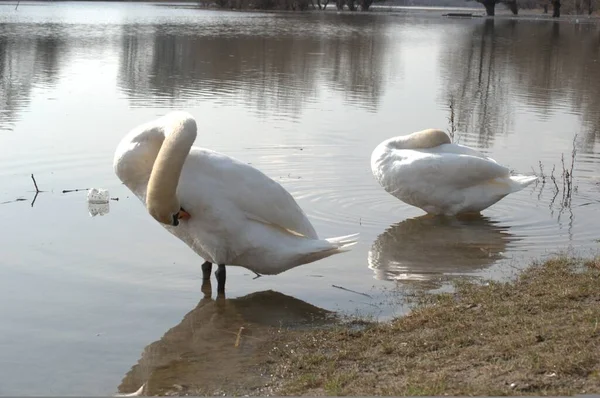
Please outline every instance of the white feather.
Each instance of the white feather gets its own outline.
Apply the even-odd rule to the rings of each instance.
[[[250,165],[228,156],[214,151],[193,146],[186,155],[177,187],[177,194],[181,207],[192,216],[189,220],[181,221],[178,226],[162,225],[206,260],[216,264],[241,266],[261,274],[274,274],[345,251],[356,242],[356,235],[325,239],[320,239],[311,223],[293,198],[281,185]],[[115,153],[114,167],[118,178],[145,204],[148,181],[155,159],[166,136],[172,133],[174,129],[194,129],[183,133],[196,134],[196,123],[186,123],[194,118],[185,112],[172,112],[162,118],[135,128],[123,138]]]
[[[377,146],[371,155],[371,166],[373,174],[382,187],[389,193],[404,202],[433,214],[455,215],[461,213],[480,212],[497,202],[507,195],[520,190],[535,181],[538,177],[521,175],[511,176],[510,170],[478,151],[459,144],[448,143],[419,147],[419,141],[408,136],[390,138]],[[422,131],[412,135],[419,134],[421,139],[430,134],[440,134],[439,130]]]

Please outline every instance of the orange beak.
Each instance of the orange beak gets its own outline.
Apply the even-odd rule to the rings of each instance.
[[[178,219],[189,220],[191,217],[191,215],[187,212],[183,210],[180,210],[178,214]]]

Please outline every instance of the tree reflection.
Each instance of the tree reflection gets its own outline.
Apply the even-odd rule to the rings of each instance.
[[[282,34],[276,37],[268,34],[201,35],[179,28],[180,32],[173,35],[167,27],[158,28],[150,35],[145,34],[141,38],[134,25],[123,33],[119,85],[129,96],[134,106],[171,103],[178,106],[189,101],[211,100],[221,103],[241,103],[260,113],[298,117],[307,103],[317,99],[322,83],[344,93],[345,99],[353,105],[370,110],[377,109],[383,90],[385,58],[389,57],[388,40],[381,30],[381,24],[366,20],[351,28],[343,26],[337,33],[321,35]]]
[[[445,51],[441,57],[445,86],[442,97],[447,103],[452,97],[456,104],[456,117],[460,130],[479,137],[479,144],[484,147],[491,145],[494,134],[506,134],[512,126],[517,98],[542,117],[549,117],[554,109],[567,103],[574,112],[581,115],[584,137],[584,150],[591,150],[591,146],[600,136],[600,93],[593,82],[600,81],[600,45],[599,28],[594,24],[568,24],[544,21],[540,22],[508,20],[485,20],[469,29]]]
[[[0,130],[10,130],[17,117],[18,112],[29,103],[31,90],[37,84],[48,86],[54,84],[57,78],[59,53],[63,50],[61,41],[51,34],[32,37],[20,35],[13,24],[0,24]]]
[[[465,35],[469,43],[459,42],[447,50],[442,56],[443,74],[447,82],[446,92],[443,97],[448,100],[452,98],[455,103],[455,119],[460,130],[477,135],[479,148],[492,146],[494,137],[500,131],[506,131],[511,120],[512,109],[510,109],[509,93],[504,80],[503,72],[498,61],[502,59],[501,51],[496,38],[496,21],[492,19],[486,19],[483,24],[476,25],[470,35]]]
[[[55,83],[57,78],[59,68],[58,63],[60,52],[64,50],[62,42],[50,32],[46,35],[41,35],[34,37],[19,35],[11,24],[0,24],[0,130],[10,130],[17,117],[18,112],[26,106],[29,102],[32,88],[38,84],[47,87]]]

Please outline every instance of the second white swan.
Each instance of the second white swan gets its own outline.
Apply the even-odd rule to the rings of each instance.
[[[356,243],[357,234],[326,239],[320,239],[307,217],[291,195],[279,184],[252,166],[220,153],[192,146],[197,136],[196,122],[190,114],[183,112],[172,112],[167,115],[133,129],[119,143],[114,156],[114,169],[117,176],[145,205],[152,217],[206,260],[202,267],[204,280],[209,279],[213,262],[219,266],[216,275],[219,293],[223,293],[225,284],[225,265],[242,266],[258,274],[277,274],[303,264],[310,263],[347,250]]]
[[[371,156],[371,166],[372,172],[379,184],[389,193],[407,204],[417,207],[431,214],[452,216],[463,213],[478,213],[499,201],[507,195],[521,190],[536,180],[537,176],[511,175],[510,170],[478,151],[462,145],[451,143],[450,137],[443,131],[435,129],[427,129],[404,136],[394,137],[384,141],[375,148]]]

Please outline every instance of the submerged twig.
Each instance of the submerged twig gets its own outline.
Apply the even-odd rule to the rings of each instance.
[[[572,161],[568,178],[568,196],[570,199],[573,186],[572,187],[573,182],[573,177],[574,165],[577,151],[576,146],[576,144],[577,134],[576,134],[573,139],[572,157],[571,158]]]
[[[540,175],[540,176],[542,179],[542,186],[545,185],[546,179],[546,175],[544,174],[543,165],[541,161],[539,161]]]
[[[26,201],[28,199],[22,198],[16,198],[18,199],[2,202],[0,202],[0,205],[8,204],[22,201]]]
[[[573,145],[571,153],[571,163],[569,167],[565,163],[564,153],[561,153],[561,164],[562,170],[560,187],[554,173],[556,169],[556,165],[553,166],[550,176],[550,180],[552,181],[554,194],[550,202],[549,207],[552,209],[558,194],[562,192],[562,197],[560,203],[560,208],[559,217],[564,208],[570,208],[573,194],[576,192],[576,187],[573,186],[574,176],[573,178],[574,170],[574,165],[576,161],[577,147],[576,142],[578,134],[573,137]],[[543,165],[541,161],[539,161],[539,166],[542,179],[542,186],[540,190],[540,197],[544,186],[546,177],[543,170]],[[534,169],[534,174],[538,175]]]
[[[330,285],[335,288],[336,288],[350,292],[361,295],[371,298],[373,297],[369,295],[364,293],[359,292],[349,289],[340,286],[334,285]]]
[[[559,188],[557,184],[556,179],[554,175],[555,167],[555,165],[554,164],[551,172],[551,176],[550,177],[553,183],[557,194],[559,192]]]
[[[31,207],[33,207],[36,200],[39,194],[39,192],[36,192],[33,199],[31,203]]]
[[[68,193],[82,191],[86,191],[90,189],[91,188],[80,188],[78,189],[66,189],[61,192],[64,193]]]
[[[40,193],[47,192],[45,191],[40,190],[37,184],[37,182],[34,176],[34,174],[31,174],[31,178],[33,182],[35,189],[35,194],[33,199],[31,203],[31,207],[33,207],[37,198],[39,194]]]
[[[34,174],[31,174],[31,178],[33,181],[36,191],[36,193],[43,192],[39,190],[37,183],[35,179]]]

